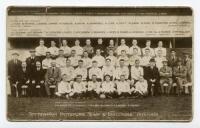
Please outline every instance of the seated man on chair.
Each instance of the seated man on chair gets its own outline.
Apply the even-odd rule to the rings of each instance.
[[[163,61],[163,68],[162,66],[159,72],[160,72],[160,78],[161,92],[162,94],[166,94],[169,95],[172,85],[172,81],[173,83],[172,78],[172,68],[168,66],[167,67],[168,63],[166,59],[164,60]]]
[[[18,75],[20,77],[19,84],[21,87],[19,94],[22,96],[28,96],[28,92],[30,81],[29,73],[27,69],[27,65],[25,61],[23,61],[21,65],[21,70]]]
[[[59,81],[60,83],[61,79],[61,72],[60,68],[56,67],[56,62],[54,61],[51,62],[51,67],[47,69],[47,71],[45,75],[45,86],[46,92],[48,96],[54,96],[54,93],[57,89],[57,85]],[[51,92],[51,87],[53,90],[53,92]]]
[[[35,78],[34,76],[35,82],[34,95],[37,96],[45,96],[45,89],[44,85],[45,77],[44,79],[45,73],[46,72],[42,69],[41,62],[37,61],[36,64],[36,68],[34,72],[34,74]]]
[[[187,79],[186,78],[187,74],[187,70],[185,66],[182,65],[182,61],[180,60],[177,61],[177,65],[178,66],[174,67],[173,73],[175,78],[176,85],[177,83],[176,92],[178,96],[179,96],[182,91],[185,91],[184,85],[185,85],[186,82],[187,84]]]
[[[147,81],[148,83],[148,94],[152,96],[154,96],[158,94],[159,78],[159,71],[157,67],[156,68],[156,64],[155,59],[150,59],[149,64],[150,62],[150,66],[147,67],[146,70],[144,77]]]

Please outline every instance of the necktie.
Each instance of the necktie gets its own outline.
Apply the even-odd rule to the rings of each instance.
[[[175,57],[173,57],[172,59],[173,63],[175,61]]]
[[[54,74],[54,69],[55,71],[54,67],[52,70],[52,74]]]
[[[17,60],[15,58],[14,63],[15,64],[17,64]]]

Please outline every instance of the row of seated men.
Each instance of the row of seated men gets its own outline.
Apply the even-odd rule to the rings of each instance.
[[[156,59],[151,57],[148,61],[147,65],[143,65],[143,61],[141,64],[141,59],[137,58],[136,57],[133,65],[126,65],[126,62],[124,58],[119,59],[119,64],[115,64],[112,59],[108,58],[101,61],[92,60],[91,66],[87,66],[86,62],[82,59],[79,59],[77,63],[78,66],[74,66],[70,57],[66,59],[63,55],[63,50],[60,50],[60,55],[58,58],[54,59],[51,58],[51,53],[49,52],[46,53],[46,58],[41,61],[39,57],[35,56],[35,51],[31,49],[31,57],[27,58],[26,61],[22,62],[18,59],[19,55],[17,52],[13,53],[13,59],[8,62],[8,76],[10,81],[11,89],[11,94],[15,97],[17,92],[19,96],[20,95],[25,95],[23,89],[30,96],[42,95],[40,94],[51,96],[55,94],[59,94],[61,92],[59,88],[64,81],[69,83],[73,91],[74,85],[77,81],[77,77],[79,76],[83,82],[87,82],[92,81],[92,77],[95,75],[98,82],[105,83],[105,76],[109,76],[111,80],[111,83],[115,83],[114,86],[121,79],[121,75],[125,77],[125,81],[129,83],[131,90],[133,90],[133,86],[137,90],[136,86],[135,86],[137,82],[146,81],[147,83],[147,91],[143,94],[155,95],[159,93],[159,92],[169,94],[172,90],[175,94],[180,95],[181,91],[191,94],[191,70],[192,72],[191,64],[191,60],[187,54],[186,57],[183,61],[177,58],[175,50],[171,50],[171,60],[163,59],[162,61],[162,65],[160,68],[157,66]],[[60,65],[60,61],[57,60],[61,57],[63,58],[64,62],[63,66]],[[55,92],[51,93],[51,88],[55,88]],[[44,61],[49,58],[49,64]],[[103,66],[98,64],[103,62]],[[99,50],[97,48],[97,55]],[[45,89],[45,91],[40,91]],[[83,52],[87,54],[87,52]]]

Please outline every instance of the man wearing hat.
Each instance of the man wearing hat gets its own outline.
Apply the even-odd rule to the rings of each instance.
[[[154,96],[158,94],[159,78],[159,71],[157,67],[156,68],[156,64],[155,59],[151,58],[153,59],[150,59],[149,64],[150,62],[150,66],[147,67],[145,73],[144,72],[144,77],[147,81],[148,85],[148,94],[152,96]]]
[[[170,55],[168,59],[168,64],[171,68],[172,66],[172,70],[176,65],[177,67],[177,62],[178,58],[176,54],[176,51],[172,49],[170,52]]]
[[[160,72],[160,78],[161,92],[162,94],[166,94],[169,95],[172,85],[172,81],[173,83],[172,78],[172,68],[168,66],[168,62],[165,58],[165,60],[163,60],[163,67],[161,67]]]
[[[30,50],[30,58],[29,56],[26,60],[27,65],[27,69],[30,73],[30,78],[31,82],[30,80],[31,84],[33,82],[33,84],[35,84],[33,79],[33,81],[32,80],[34,77],[33,72],[35,71],[36,67],[36,62],[41,60],[36,56],[35,51],[36,50]]]
[[[18,88],[19,90],[18,86],[20,78],[21,77],[17,74],[21,71],[21,64],[22,62],[18,59],[19,55],[17,52],[13,52],[12,54],[12,58],[8,63],[8,77],[10,84],[11,92],[11,96],[15,97],[19,94],[15,93],[19,91]]]
[[[177,61],[177,65],[178,66],[174,67],[173,73],[175,78],[175,81],[177,85],[176,90],[176,94],[179,95],[180,95],[181,91],[185,91],[184,86],[185,83],[186,85],[187,79],[186,80],[187,71],[186,67],[182,65],[182,61],[180,59]]]

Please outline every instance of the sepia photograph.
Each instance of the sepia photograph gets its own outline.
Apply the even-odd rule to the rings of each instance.
[[[193,90],[194,86],[193,81],[193,50],[193,13],[190,7],[132,7],[73,7],[68,6],[64,7],[54,6],[10,6],[7,8],[6,27],[6,68],[7,72],[6,77],[6,83],[7,119],[9,121],[115,121],[135,121],[190,122],[193,117]]]

